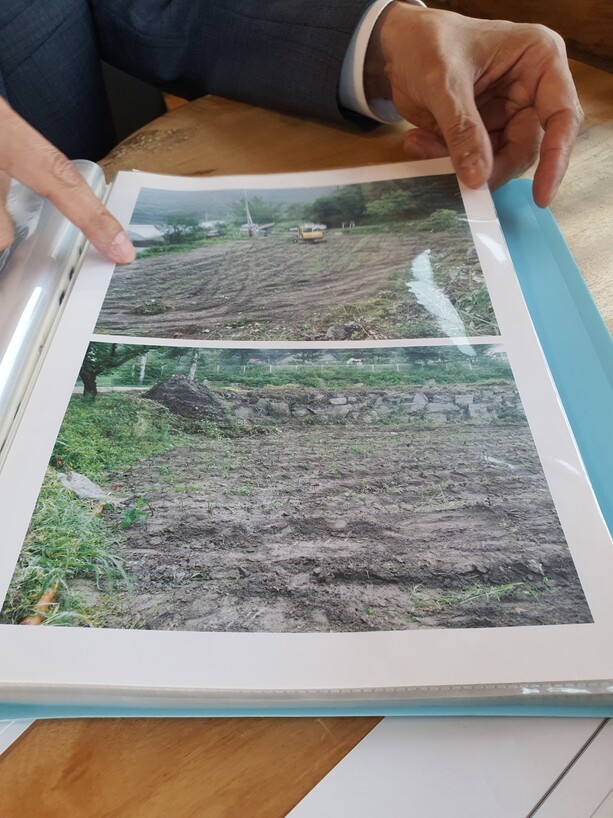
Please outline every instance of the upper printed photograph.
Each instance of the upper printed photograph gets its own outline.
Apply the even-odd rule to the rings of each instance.
[[[201,191],[141,190],[128,231],[139,253],[135,263],[116,269],[96,325],[96,334],[162,338],[251,341],[338,341],[491,336],[500,334],[455,176],[442,175],[323,187]]]

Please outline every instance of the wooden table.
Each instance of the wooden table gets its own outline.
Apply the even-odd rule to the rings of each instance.
[[[278,818],[285,815],[379,720],[375,718],[261,719],[131,720],[86,720],[37,722],[0,760],[0,818],[151,818]],[[104,163],[108,176],[123,168],[193,175],[292,171],[397,161],[404,159],[400,143],[402,125],[365,133],[256,109],[239,103],[208,96],[173,111],[133,135],[109,155]],[[613,75],[575,63],[573,70],[587,116],[569,172],[553,210],[609,328],[613,328],[613,255],[610,236],[613,226]]]

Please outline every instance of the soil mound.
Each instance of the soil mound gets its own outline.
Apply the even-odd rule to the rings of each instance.
[[[196,420],[208,420],[220,425],[226,423],[227,419],[225,410],[208,387],[203,384],[192,381],[181,375],[173,375],[172,377],[156,385],[146,393],[142,397],[161,403],[173,413],[181,417]]]

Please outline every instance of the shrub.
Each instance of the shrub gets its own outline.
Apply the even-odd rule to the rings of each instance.
[[[438,209],[422,222],[420,226],[420,230],[431,232],[441,232],[455,229],[459,225],[458,215],[455,211],[447,209]]]

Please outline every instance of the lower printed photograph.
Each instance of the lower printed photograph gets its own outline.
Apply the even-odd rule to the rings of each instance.
[[[286,632],[392,631],[431,628],[476,628],[587,623],[593,621],[548,487],[503,345],[455,346],[447,341],[428,345],[306,349],[151,346],[96,342],[89,345],[47,472],[0,617],[2,623],[154,630]]]

